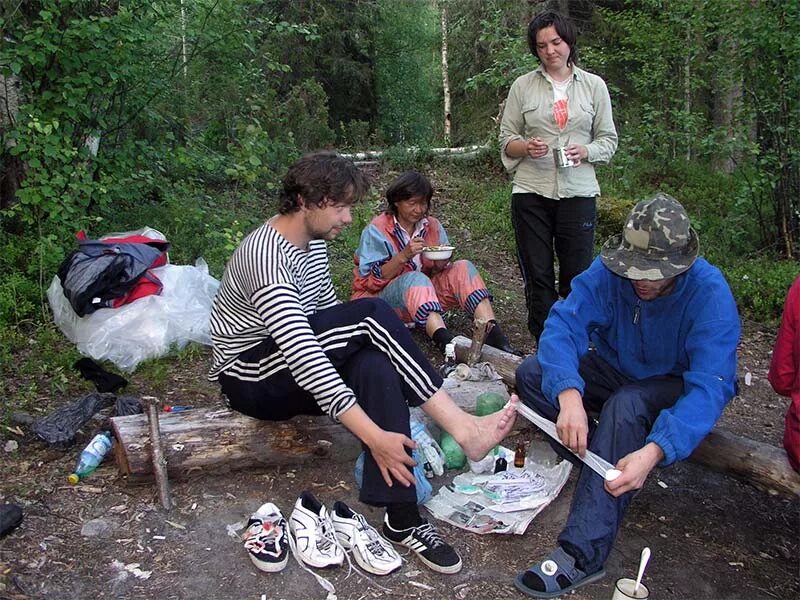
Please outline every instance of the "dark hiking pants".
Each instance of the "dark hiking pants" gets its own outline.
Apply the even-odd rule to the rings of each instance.
[[[519,264],[525,287],[525,295],[528,314],[528,329],[538,342],[551,307],[559,297],[564,298],[570,293],[572,279],[586,269],[592,261],[596,212],[596,197],[574,197],[555,200],[534,193],[514,193],[512,197],[512,223],[514,230]],[[559,269],[557,290],[555,282],[554,256],[558,258]]]

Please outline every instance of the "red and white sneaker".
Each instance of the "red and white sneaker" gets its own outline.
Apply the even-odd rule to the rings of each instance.
[[[279,509],[273,503],[264,503],[249,520],[247,529],[242,535],[245,548],[248,552],[251,560],[258,569],[265,572],[278,572],[283,570],[287,565],[289,553],[289,546],[287,524]]]

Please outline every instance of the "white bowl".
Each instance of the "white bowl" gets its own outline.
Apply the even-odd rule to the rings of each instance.
[[[449,259],[452,255],[454,250],[454,246],[445,246],[432,246],[428,247],[423,250],[423,257],[429,260],[444,260]]]

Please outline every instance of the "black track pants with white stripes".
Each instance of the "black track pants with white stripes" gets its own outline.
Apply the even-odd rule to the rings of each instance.
[[[309,317],[309,322],[327,356],[344,381],[355,393],[358,403],[372,420],[384,430],[402,433],[410,437],[409,406],[419,406],[440,389],[442,379],[413,340],[408,330],[389,306],[382,299],[370,298],[348,302],[319,312]],[[239,356],[237,364],[251,367],[241,371],[263,372],[263,378],[245,380],[233,375],[239,369],[221,373],[219,378],[222,389],[234,410],[261,420],[285,420],[297,415],[321,415],[322,411],[309,393],[299,387],[286,366],[275,368],[278,350],[271,338]],[[398,484],[387,486],[367,447],[360,501],[379,506],[391,503],[417,502],[414,486],[407,488]],[[259,368],[270,364],[270,369]]]

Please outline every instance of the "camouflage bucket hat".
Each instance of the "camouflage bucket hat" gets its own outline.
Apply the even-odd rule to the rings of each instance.
[[[686,211],[677,200],[664,193],[658,193],[653,198],[639,202],[632,210],[627,219],[622,235],[614,236],[605,242],[600,254],[602,262],[609,270],[625,278],[635,280],[658,280],[675,276],[688,270],[698,256],[699,242],[697,234],[691,226]]]

